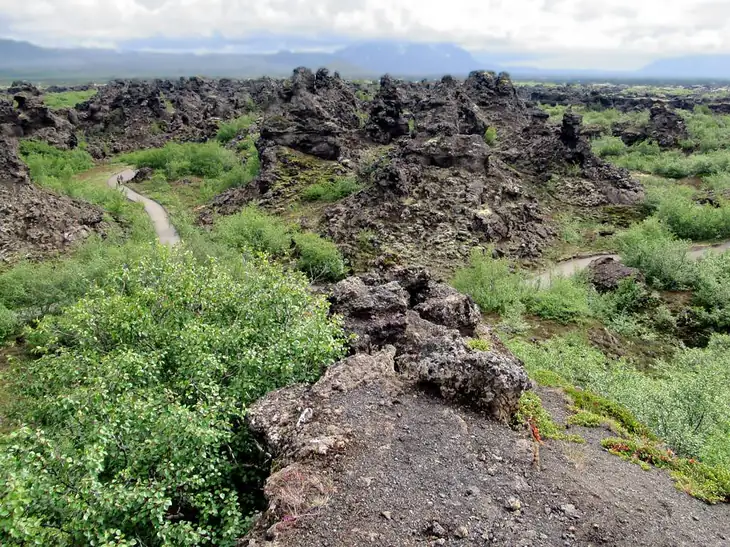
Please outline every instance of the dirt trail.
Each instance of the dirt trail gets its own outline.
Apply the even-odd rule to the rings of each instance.
[[[584,270],[596,259],[607,257],[620,261],[619,255],[608,253],[598,253],[598,254],[570,259],[556,263],[547,270],[535,275],[533,279],[538,282],[543,286],[550,285],[551,279],[557,277],[567,277]],[[691,247],[686,256],[692,260],[697,260],[709,254],[720,254],[730,249],[730,239],[720,243],[711,245],[696,245]]]
[[[156,202],[136,192],[125,186],[122,186],[122,190],[127,198],[132,201],[143,203],[146,212],[152,220],[155,231],[160,241],[164,245],[175,245],[180,242],[180,238],[174,227],[170,221],[168,214],[162,206]],[[110,188],[118,188],[118,177],[121,177],[124,182],[131,180],[137,172],[131,169],[127,169],[114,175],[108,179],[107,183]]]

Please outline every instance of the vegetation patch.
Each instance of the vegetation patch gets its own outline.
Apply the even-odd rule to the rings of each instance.
[[[216,138],[221,144],[226,144],[247,132],[252,125],[256,122],[256,117],[252,114],[246,114],[227,122],[221,123],[217,134]]]
[[[251,204],[238,214],[222,218],[216,222],[213,233],[214,239],[236,250],[243,251],[263,252],[274,258],[289,261],[302,271],[306,272],[312,280],[338,280],[345,276],[346,268],[342,256],[335,244],[313,233],[303,233],[296,227],[275,216],[266,213]]]
[[[265,393],[290,383],[315,381],[325,367],[343,355],[344,340],[339,323],[328,316],[326,300],[310,294],[306,279],[253,256],[246,261],[196,260],[191,253],[153,247],[141,258],[118,268],[85,297],[58,316],[45,318],[26,334],[38,358],[18,363],[9,374],[12,387],[24,401],[12,417],[22,426],[0,438],[0,507],[0,541],[5,545],[43,544],[48,545],[233,545],[244,534],[256,504],[262,477],[259,452],[243,424],[247,406]]]
[[[80,104],[89,100],[97,94],[96,88],[83,91],[71,91],[56,93],[48,93],[44,94],[43,99],[44,104],[49,108],[54,110],[68,108],[72,108],[79,104]]]
[[[472,338],[467,340],[467,344],[470,348],[474,350],[487,352],[491,351],[492,347],[490,341],[480,338]]]
[[[585,443],[584,439],[577,435],[570,435],[565,432],[565,428],[554,422],[550,415],[544,408],[541,400],[537,394],[531,391],[523,393],[519,403],[519,408],[515,418],[515,424],[520,425],[527,424],[530,428],[533,436],[538,442],[544,439],[551,439],[562,440],[579,443]]]
[[[730,502],[730,470],[719,466],[708,465],[693,459],[679,457],[670,450],[657,443],[641,439],[609,438],[602,441],[602,446],[612,453],[628,461],[638,464],[647,469],[647,465],[670,470],[677,488],[694,497],[710,503]]]
[[[304,189],[302,193],[302,199],[305,201],[312,201],[335,202],[359,191],[363,187],[353,178],[343,177],[339,177],[330,182],[324,182],[313,184]]]
[[[232,187],[245,186],[259,174],[260,166],[258,154],[249,137],[246,146],[239,148],[240,154],[224,148],[217,142],[199,143],[169,143],[162,148],[138,151],[122,156],[119,160],[140,167],[154,168],[163,178],[158,181],[158,187],[154,190],[163,193],[175,190],[170,187],[166,188],[159,183],[166,181],[171,183],[186,178],[192,177],[200,179],[193,187],[196,191],[196,196],[182,196],[187,201],[192,197],[192,206],[204,204],[215,196]]]

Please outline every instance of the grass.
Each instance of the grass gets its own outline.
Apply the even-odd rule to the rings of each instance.
[[[307,201],[336,202],[350,195],[359,191],[362,187],[355,179],[346,177],[339,177],[331,182],[324,182],[313,184],[304,189],[302,193],[302,200]]]
[[[296,227],[275,216],[266,213],[251,204],[238,214],[221,218],[216,221],[213,232],[213,239],[235,250],[264,253],[272,257],[292,264],[298,269],[304,272],[314,281],[328,280],[335,281],[345,276],[346,268],[342,256],[335,244],[313,233],[302,232]]]
[[[97,94],[97,89],[89,89],[91,90],[79,91],[72,91],[57,93],[48,93],[43,96],[43,100],[45,105],[54,110],[66,108],[72,108],[79,104],[87,101]]]
[[[131,239],[140,241],[149,240],[153,233],[151,224],[141,205],[129,202],[121,193],[108,187],[106,183],[109,177],[119,170],[119,166],[102,166],[94,169],[94,164],[90,155],[82,147],[72,150],[60,150],[43,142],[33,141],[22,141],[20,145],[21,158],[28,164],[32,180],[38,185],[64,195],[100,206],[107,212],[108,219],[116,222]]]
[[[705,349],[681,349],[669,361],[659,361],[651,371],[640,371],[624,360],[609,360],[598,350],[594,348],[579,334],[552,338],[539,345],[516,339],[508,340],[507,345],[524,362],[529,374],[538,381],[545,379],[553,386],[563,387],[579,409],[615,420],[628,434],[652,440],[662,439],[683,457],[695,458],[709,465],[730,467],[730,390],[730,370],[727,350],[730,345],[730,337],[716,335]]]
[[[237,137],[247,132],[252,125],[256,122],[256,117],[251,114],[246,114],[228,122],[225,122],[220,125],[216,138],[220,143],[224,144],[228,143]]]
[[[526,311],[545,319],[566,323],[578,322],[591,316],[591,312],[589,300],[590,290],[586,283],[578,278],[555,278],[550,285],[543,288],[528,280],[526,274],[518,270],[512,262],[504,258],[493,258],[490,251],[475,249],[471,254],[469,266],[457,270],[452,283],[454,287],[472,297],[484,313],[507,314],[517,306],[522,305]]]
[[[258,154],[251,137],[247,137],[242,143],[237,152],[223,148],[218,142],[200,143],[168,143],[165,147],[135,152],[122,156],[120,160],[138,167],[148,167],[157,171],[153,181],[144,189],[153,193],[151,197],[160,198],[164,205],[173,205],[182,209],[186,207],[193,208],[209,201],[217,195],[233,187],[245,186],[259,174],[260,166]],[[189,185],[172,184],[186,178],[193,179]]]
[[[676,368],[683,369],[682,363],[690,353],[697,359],[701,353],[713,363],[720,355],[717,348],[712,347],[707,350],[688,350],[678,358],[680,362],[673,372],[653,378],[620,364],[608,365],[601,353],[576,339],[558,338],[539,346],[516,340],[509,341],[510,348],[524,360],[531,377],[541,385],[553,388],[561,388],[572,402],[573,414],[567,419],[570,426],[593,427],[607,426],[616,436],[602,440],[602,445],[611,452],[648,470],[651,466],[668,469],[678,489],[709,503],[730,502],[730,443],[727,435],[730,425],[724,412],[726,408],[693,408],[688,414],[683,406],[688,396],[676,397],[684,382],[689,381],[689,392],[696,384],[696,377],[706,372],[696,368],[691,372],[695,378],[677,378]],[[708,429],[717,429],[704,436],[705,442],[690,449],[683,445],[679,456],[658,439],[676,428],[682,429],[682,420],[692,416],[698,423],[689,423],[695,434],[707,418],[713,422]],[[539,425],[540,435],[547,438],[563,438],[564,432],[545,412],[536,393],[521,400],[519,418]],[[575,382],[591,385],[595,390],[612,392],[609,398],[574,386]],[[727,396],[718,398],[702,397],[700,404],[729,404]],[[714,342],[723,345],[730,343],[728,339]],[[727,391],[727,383],[718,388]],[[671,428],[662,427],[662,418],[665,426],[672,423]]]

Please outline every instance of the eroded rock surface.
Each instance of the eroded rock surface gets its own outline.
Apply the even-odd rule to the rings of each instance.
[[[594,261],[589,265],[588,272],[590,282],[599,292],[604,293],[616,290],[618,288],[621,281],[628,279],[641,283],[644,282],[644,276],[638,269],[626,266],[614,258],[610,257],[603,257]]]
[[[373,266],[376,259],[385,255],[402,264],[418,264],[443,270],[467,258],[472,247],[492,244],[509,254],[524,258],[537,258],[555,235],[544,201],[545,187],[552,184],[556,198],[584,207],[636,203],[643,196],[641,187],[626,171],[612,167],[593,155],[588,141],[581,133],[581,117],[568,115],[561,129],[549,125],[545,113],[528,107],[518,96],[508,76],[476,71],[463,83],[447,76],[437,83],[406,83],[384,76],[377,93],[364,112],[352,86],[327,73],[299,69],[268,100],[257,147],[261,161],[261,174],[250,186],[222,193],[200,217],[208,223],[215,213],[230,214],[253,200],[275,212],[290,210],[302,188],[300,181],[318,178],[326,182],[342,176],[356,179],[363,188],[354,195],[320,209],[311,228],[333,239],[353,261],[369,261],[363,269]],[[292,160],[302,166],[299,176],[293,176],[289,169]],[[370,255],[356,243],[367,234]],[[311,159],[303,162],[296,155],[305,154]]]

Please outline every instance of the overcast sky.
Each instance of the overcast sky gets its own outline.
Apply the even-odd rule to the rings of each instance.
[[[205,36],[217,32],[232,38],[263,30],[292,34],[342,34],[355,38],[393,38],[426,41],[451,41],[471,49],[538,53],[542,57],[541,66],[616,68],[633,68],[656,58],[681,54],[730,52],[730,0],[321,0],[0,0],[0,36],[50,45],[93,45],[114,46],[128,39],[161,35],[173,37]]]

